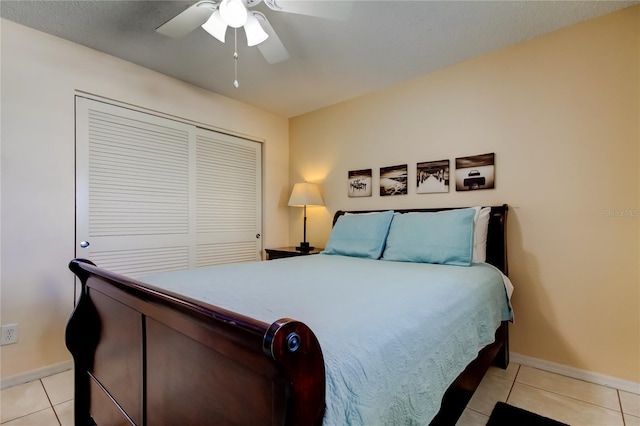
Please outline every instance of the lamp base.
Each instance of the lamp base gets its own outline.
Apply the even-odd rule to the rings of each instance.
[[[296,248],[297,251],[305,252],[308,252],[314,249],[316,247],[310,246],[308,242],[301,242],[299,247],[298,245]]]

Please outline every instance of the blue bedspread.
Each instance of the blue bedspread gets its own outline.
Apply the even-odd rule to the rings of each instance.
[[[327,374],[327,408],[324,425],[371,425],[428,424],[438,411],[444,391],[475,357],[480,349],[493,341],[495,332],[501,321],[511,319],[511,311],[500,272],[485,263],[467,267],[395,262],[320,254],[265,262],[221,266],[147,276],[141,281],[270,323],[280,318],[289,317],[306,323],[315,333],[322,348]]]

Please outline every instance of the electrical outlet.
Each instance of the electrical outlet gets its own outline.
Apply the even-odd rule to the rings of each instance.
[[[4,345],[16,343],[18,342],[18,324],[8,324],[10,325],[5,325],[1,327],[1,333],[0,345]]]

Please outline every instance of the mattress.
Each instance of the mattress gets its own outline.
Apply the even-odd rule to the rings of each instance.
[[[326,406],[324,425],[428,424],[438,411],[444,392],[484,346],[493,343],[495,332],[502,321],[513,319],[503,275],[489,264],[474,264],[470,267],[376,260],[334,255],[318,254],[270,261],[211,267],[146,276],[141,281],[269,323],[287,317],[302,321],[311,328],[320,342],[326,367]]]

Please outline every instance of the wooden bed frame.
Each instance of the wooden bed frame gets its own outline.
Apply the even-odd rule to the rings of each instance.
[[[68,265],[82,284],[80,299],[67,325],[66,344],[74,359],[75,425],[160,425],[164,424],[317,425],[322,423],[325,405],[325,373],[322,351],[314,334],[304,323],[285,318],[269,324],[211,305],[168,292],[161,292],[140,282],[99,268],[87,260],[75,259]],[[496,341],[483,349],[445,394],[442,407],[431,425],[454,425],[489,366],[494,363],[505,369],[508,363],[508,325],[504,321],[496,333]],[[507,273],[506,238],[507,205],[492,207],[487,248],[487,261]],[[396,211],[437,211],[446,209],[412,209]],[[344,212],[337,212],[334,221]]]

